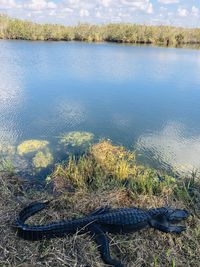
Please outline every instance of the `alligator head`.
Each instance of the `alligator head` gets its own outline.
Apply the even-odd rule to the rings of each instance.
[[[170,207],[166,207],[164,208],[152,209],[149,211],[151,218],[149,221],[150,226],[151,226],[154,228],[164,232],[170,232],[179,233],[186,229],[186,227],[181,225],[177,226],[175,224],[188,218],[190,214],[188,211],[184,210],[171,208]]]
[[[190,214],[188,211],[179,209],[167,208],[166,209],[166,213],[164,215],[167,221],[173,223],[174,223],[184,220],[188,218]]]

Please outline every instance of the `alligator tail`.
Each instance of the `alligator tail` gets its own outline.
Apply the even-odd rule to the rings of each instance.
[[[78,230],[85,226],[90,222],[90,218],[86,218],[74,220],[70,220],[70,221],[65,220],[57,222],[50,223],[45,225],[30,225],[25,223],[26,220],[35,214],[44,209],[47,207],[50,201],[45,201],[47,202],[35,202],[29,205],[22,210],[16,220],[15,226],[13,228],[17,231],[17,235],[20,237],[24,239],[33,241],[42,239],[47,238],[61,237],[67,234],[75,233]]]
[[[16,226],[22,226],[28,218],[29,218],[40,211],[46,208],[50,202],[51,201],[47,201],[43,202],[34,202],[29,205],[22,210],[19,214],[16,221]]]

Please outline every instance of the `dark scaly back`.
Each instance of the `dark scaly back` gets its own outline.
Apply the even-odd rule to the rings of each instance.
[[[155,217],[159,215],[163,215],[167,213],[167,208],[166,207],[163,207],[159,208],[152,208],[148,210],[148,215],[149,213],[150,217]]]

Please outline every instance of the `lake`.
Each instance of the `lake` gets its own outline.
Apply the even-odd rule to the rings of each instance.
[[[139,155],[139,160],[146,165],[168,170],[174,169],[180,172],[188,172],[195,168],[200,168],[200,50],[168,48],[112,44],[108,43],[100,44],[73,42],[45,42],[11,41],[0,40],[0,146],[1,158],[11,158],[19,170],[24,173],[31,166],[30,157],[36,156],[30,148],[29,154],[19,150],[19,145],[28,140],[42,140],[47,143],[40,144],[47,148],[44,153],[50,159],[51,164],[62,160],[69,149],[65,147],[66,151],[61,148],[60,137],[71,132],[88,132],[94,134],[94,140],[110,139],[116,144],[123,145],[130,149],[136,150]],[[49,156],[50,150],[53,157]]]

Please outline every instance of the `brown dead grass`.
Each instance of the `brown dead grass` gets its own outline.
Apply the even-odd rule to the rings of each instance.
[[[38,200],[53,199],[48,210],[43,211],[32,219],[31,222],[43,223],[60,219],[81,216],[101,206],[108,205],[112,207],[128,207],[133,206],[150,208],[168,205],[175,207],[190,209],[192,215],[187,222],[188,230],[179,236],[170,234],[165,234],[155,230],[151,229],[125,235],[110,235],[111,243],[111,251],[113,256],[118,258],[124,262],[125,266],[131,267],[158,266],[171,266],[184,267],[188,266],[195,267],[200,266],[200,222],[199,213],[200,199],[196,199],[196,204],[185,204],[181,201],[177,201],[174,197],[167,195],[159,196],[135,195],[127,189],[115,189],[107,191],[98,190],[89,192],[81,189],[73,192],[56,195],[51,192],[34,189],[33,185],[21,181],[16,177],[9,178],[4,175],[0,177],[0,188],[1,192],[0,199],[0,266],[41,267],[46,266],[89,267],[100,267],[106,266],[101,259],[95,243],[88,234],[68,236],[61,238],[32,242],[19,239],[11,229],[11,226],[14,222],[16,216],[20,209],[33,201]]]

